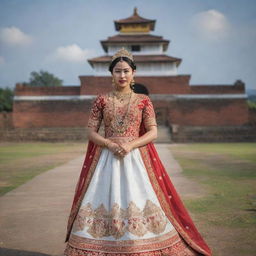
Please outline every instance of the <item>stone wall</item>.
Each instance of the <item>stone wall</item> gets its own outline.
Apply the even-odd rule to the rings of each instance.
[[[87,130],[86,128],[78,127],[67,128],[63,127],[45,127],[43,128],[25,128],[5,129],[1,129],[0,127],[0,140],[1,142],[8,141],[16,142],[25,141],[47,141],[51,142],[64,141],[72,141],[85,142],[87,139]]]
[[[0,112],[0,128],[5,129],[9,129],[13,127],[13,123],[12,118],[13,117],[12,112]]]
[[[172,132],[171,139],[174,142],[178,143],[197,142],[256,142],[256,131],[255,127],[251,126],[247,126],[219,126],[211,127],[213,126],[208,127],[204,126],[183,126],[175,127],[175,132]]]
[[[159,126],[159,137],[156,142],[160,143],[173,142],[177,143],[200,142],[256,142],[256,131],[255,127],[251,126],[181,126],[173,125],[170,129],[170,137],[168,138],[166,126],[164,132],[165,132],[164,136],[161,136],[162,128],[164,127]],[[17,142],[22,141],[47,141],[51,142],[64,141],[68,141],[85,142],[87,139],[87,129],[84,127],[48,127],[43,128],[26,128],[4,129],[0,128],[0,142],[9,141]],[[101,129],[101,134],[103,134],[103,129]]]

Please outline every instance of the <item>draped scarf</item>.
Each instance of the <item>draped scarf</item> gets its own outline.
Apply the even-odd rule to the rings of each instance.
[[[188,244],[201,255],[212,256],[211,249],[210,249],[200,234],[195,225],[170,179],[160,159],[153,143],[151,142],[146,145],[139,148],[152,185],[155,191],[161,205],[166,215],[179,234],[185,241]],[[92,176],[100,155],[102,147],[89,140],[83,166],[76,187],[70,214],[68,219],[67,232],[65,241],[66,243],[69,239],[73,224],[79,210],[82,201]],[[146,132],[143,121],[140,128],[140,137]]]

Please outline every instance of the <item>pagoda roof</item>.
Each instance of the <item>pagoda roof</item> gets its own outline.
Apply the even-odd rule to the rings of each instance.
[[[150,24],[150,29],[153,30],[154,30],[154,28],[156,20],[147,19],[142,17],[139,15],[138,14],[137,8],[135,6],[133,15],[129,16],[128,18],[117,20],[114,21],[116,30],[119,31],[121,27],[121,25],[126,24]]]
[[[158,36],[149,34],[136,34],[138,35],[132,34],[118,34],[107,38],[109,39],[105,40],[102,40],[100,41],[105,52],[107,51],[107,45],[112,44],[117,44],[130,43],[128,44],[135,43],[159,43],[163,43],[164,45],[164,50],[167,50],[168,45],[170,41],[165,39],[164,40],[162,36]]]
[[[166,55],[133,55],[133,56],[135,63],[143,63],[162,62],[170,62],[168,63],[176,62],[177,64],[177,66],[179,66],[182,60],[182,59]],[[110,63],[112,59],[112,56],[106,55],[98,57],[95,58],[89,59],[88,58],[88,62],[89,62],[92,67],[94,63]]]

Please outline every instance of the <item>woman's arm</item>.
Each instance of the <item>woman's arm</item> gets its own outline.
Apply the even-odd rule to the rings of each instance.
[[[132,141],[127,143],[121,144],[121,146],[123,149],[123,155],[125,155],[133,149],[136,148],[143,146],[156,139],[157,137],[157,127],[156,118],[152,102],[148,96],[146,96],[143,100],[144,107],[142,111],[142,121],[144,124],[145,128],[147,132],[138,138]]]
[[[96,144],[103,147],[107,147],[108,143],[112,143],[111,142],[110,140],[105,138],[102,136],[97,132],[90,128],[88,128],[88,134],[87,138]]]
[[[100,146],[106,147],[110,150],[115,154],[120,154],[117,152],[121,150],[121,149],[119,145],[115,143],[110,140],[105,138],[98,133],[103,117],[104,97],[105,96],[99,95],[98,95],[95,100],[91,109],[89,117],[87,126],[88,130],[88,139]]]
[[[96,144],[103,147],[106,147],[115,154],[117,155],[121,155],[117,152],[122,148],[118,144],[110,140],[105,138],[95,131],[93,129],[89,128],[88,135],[88,139],[95,143]]]
[[[143,135],[136,139],[130,142],[133,149],[136,148],[143,146],[151,142],[157,138],[157,126],[154,125],[149,127],[147,132]]]
[[[124,143],[119,145],[122,147],[123,151],[123,156],[130,152],[132,149],[140,147],[145,145],[151,142],[157,138],[157,126],[155,125],[153,125],[148,127],[148,131],[144,134],[138,138],[130,142]]]

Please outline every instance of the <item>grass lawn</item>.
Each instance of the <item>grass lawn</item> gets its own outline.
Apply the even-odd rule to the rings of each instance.
[[[199,144],[178,144],[170,145],[171,151],[182,167],[185,175],[189,178],[194,180],[207,189],[208,193],[200,198],[195,199],[191,198],[184,201],[203,236],[209,244],[216,256],[229,255],[250,256],[255,255],[256,249],[255,240],[256,242],[256,143],[211,143]]]
[[[86,149],[85,143],[57,143],[33,142],[31,143],[0,143],[0,195],[2,195],[24,183],[35,176],[41,173],[64,163],[80,155],[85,153]]]

